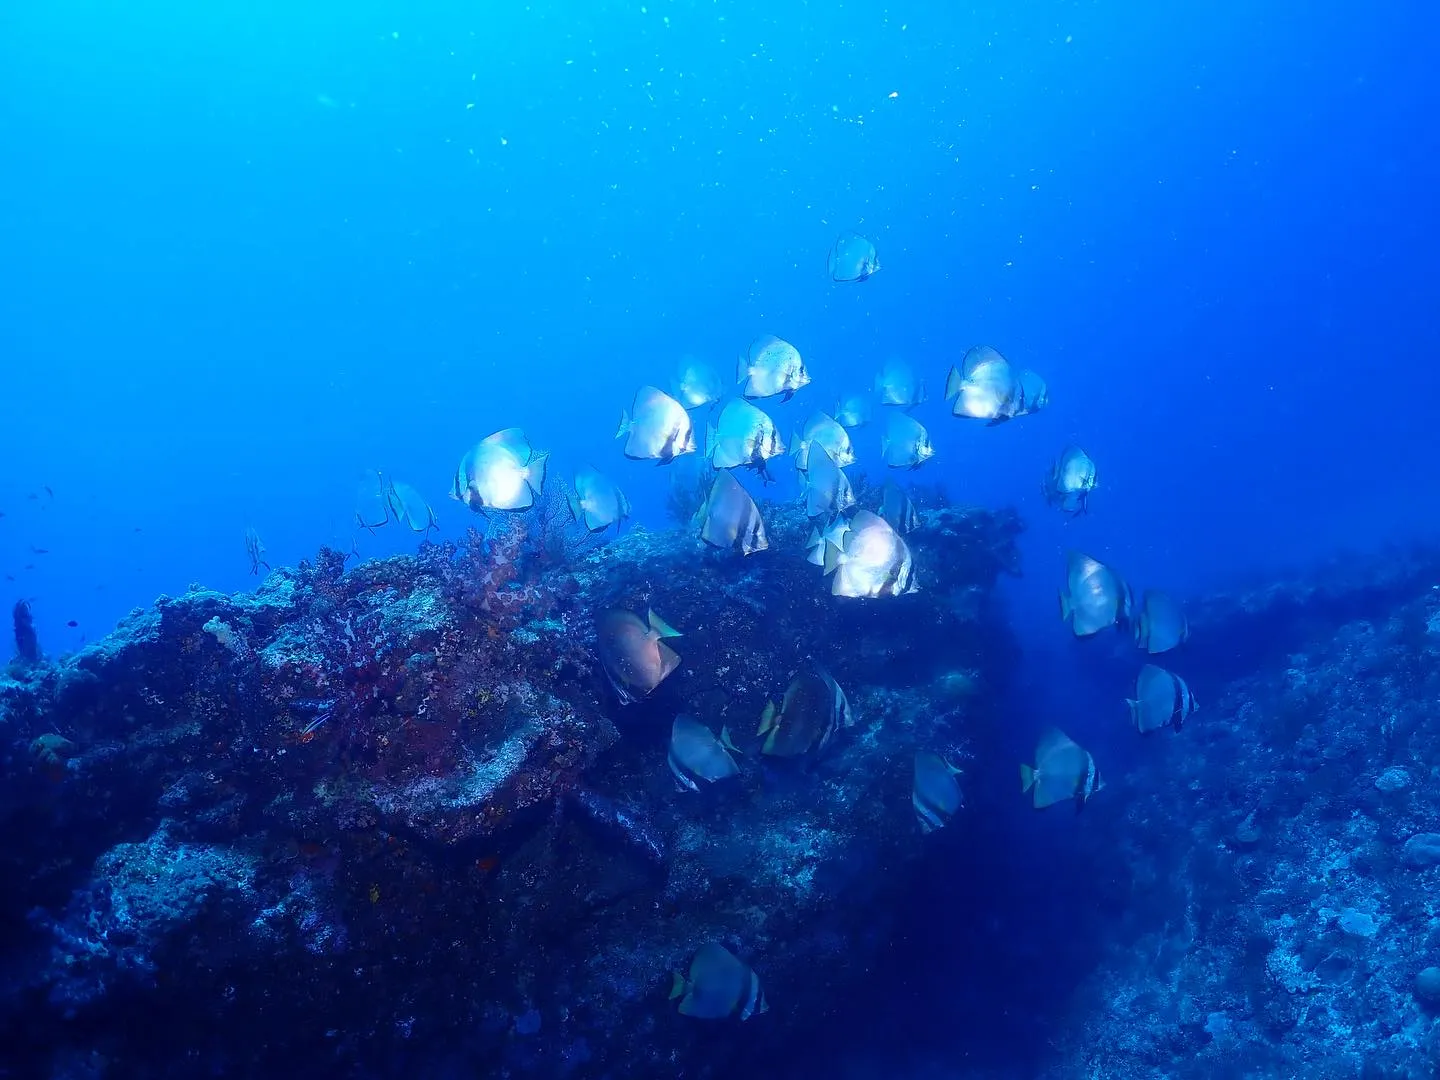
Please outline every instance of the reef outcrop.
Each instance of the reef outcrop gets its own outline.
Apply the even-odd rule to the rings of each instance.
[[[754,1059],[864,981],[865,955],[886,935],[890,868],[916,856],[924,843],[909,800],[913,751],[930,748],[962,763],[994,736],[990,709],[1013,647],[990,602],[996,576],[1016,569],[1014,514],[933,505],[914,541],[921,591],[875,602],[832,597],[802,552],[809,523],[788,508],[767,507],[773,549],[745,559],[708,552],[690,535],[636,531],[596,549],[541,513],[504,521],[486,538],[423,546],[417,555],[351,565],[333,550],[296,569],[275,569],[254,593],[227,595],[197,587],[133,613],[112,634],[65,659],[18,664],[0,683],[0,948],[0,1038],[14,1074],[128,1076],[381,1075],[416,1066],[433,1075],[676,1077]],[[847,692],[856,722],[814,761],[763,760],[753,733],[763,708],[805,664],[822,664]],[[642,702],[620,706],[594,661],[593,616],[614,606],[659,612],[677,630],[681,667]],[[715,1026],[677,1015],[667,997],[671,972],[712,939],[741,955],[763,979],[772,1010],[717,1039]],[[665,764],[670,723],[680,711],[732,732],[743,753],[740,778],[697,792],[678,791]],[[186,1033],[179,1043],[144,1037],[158,1023]]]

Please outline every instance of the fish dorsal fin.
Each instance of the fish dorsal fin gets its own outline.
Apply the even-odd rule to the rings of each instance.
[[[661,638],[670,638],[683,636],[680,632],[672,628],[657,614],[651,609],[647,609],[647,616],[646,620],[648,627],[652,630]]]
[[[1052,727],[1043,732],[1037,745],[1036,756],[1036,768],[1043,768],[1047,759],[1052,758],[1060,754],[1071,754],[1082,749],[1074,741],[1057,728]]]

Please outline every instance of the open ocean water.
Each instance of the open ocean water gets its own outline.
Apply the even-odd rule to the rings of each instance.
[[[935,456],[905,480],[939,487],[955,503],[1019,511],[1022,573],[997,587],[1017,653],[1004,694],[1003,758],[969,765],[967,857],[907,864],[906,934],[874,953],[826,1017],[771,1041],[768,1076],[1041,1077],[1073,992],[1104,953],[1104,918],[1128,901],[1097,884],[1071,815],[986,810],[974,790],[1009,790],[1042,722],[1058,724],[1118,774],[1145,751],[1116,720],[1114,687],[1132,675],[1065,632],[1054,611],[1068,550],[1079,547],[1139,583],[1193,598],[1434,544],[1440,524],[1440,131],[1439,10],[1428,3],[897,3],[674,0],[509,3],[10,2],[0,22],[0,603],[28,601],[44,651],[58,657],[97,642],[128,612],[197,583],[226,592],[256,588],[245,540],[252,529],[270,566],[294,566],[327,544],[358,562],[417,551],[423,540],[403,528],[359,529],[355,516],[378,471],[412,485],[437,516],[424,541],[460,540],[478,518],[449,495],[459,458],[489,432],[517,425],[550,456],[550,484],[589,464],[620,482],[634,508],[630,528],[669,530],[670,467],[625,459],[613,434],[641,384],[667,388],[683,356],[712,365],[731,393],[736,360],[763,333],[797,346],[813,380],[790,400],[761,400],[787,444],[809,415],[872,387],[883,362],[902,357],[928,388],[911,414],[928,428]],[[980,343],[1045,377],[1046,407],[998,426],[951,416],[946,373]],[[1048,508],[1040,484],[1057,453],[1074,442],[1097,462],[1098,484],[1082,517]],[[863,282],[831,281],[826,254],[849,233],[872,240],[881,268]],[[856,431],[852,479],[886,480],[877,421]],[[793,501],[803,490],[788,458],[753,495]],[[1238,657],[1266,644],[1238,637],[1224,645]]]

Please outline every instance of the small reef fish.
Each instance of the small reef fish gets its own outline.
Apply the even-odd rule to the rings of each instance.
[[[834,419],[848,430],[862,427],[869,423],[872,417],[872,408],[870,398],[863,394],[856,394],[843,398],[837,402],[834,412]]]
[[[855,463],[856,456],[848,433],[844,426],[823,412],[816,412],[809,417],[799,433],[792,436],[792,451],[795,457],[797,469],[804,473],[808,468],[808,455],[812,445],[822,445],[837,466],[843,468]]]
[[[745,398],[757,399],[783,395],[782,400],[787,400],[811,381],[800,353],[793,345],[773,335],[757,337],[737,363],[737,381]]]
[[[1066,447],[1053,464],[1049,473],[1042,485],[1042,491],[1048,504],[1070,514],[1082,514],[1087,511],[1089,494],[1097,487],[1097,471],[1095,463],[1084,450],[1072,444]]]
[[[439,530],[438,520],[433,509],[419,493],[409,485],[392,479],[384,487],[384,499],[388,516],[416,533],[428,534],[431,529]]]
[[[1018,377],[1005,357],[990,345],[971,347],[964,355],[959,365],[951,368],[946,382],[945,399],[952,402],[952,412],[954,416],[988,420],[993,425],[1010,418],[1021,391]]]
[[[734,1017],[743,1021],[758,1013],[765,1013],[769,1007],[757,975],[750,967],[719,944],[707,943],[698,949],[692,960],[688,976],[674,972],[670,1000],[679,1000],[678,1010],[683,1015],[700,1019],[720,1020]]]
[[[587,465],[578,470],[573,479],[573,491],[567,493],[567,503],[574,520],[581,523],[589,532],[599,532],[613,525],[618,532],[621,525],[631,514],[631,506],[627,497],[611,480]]]
[[[849,704],[843,691],[828,673],[817,668],[799,673],[791,681],[778,708],[773,702],[767,702],[757,734],[765,738],[760,751],[769,756],[794,757],[821,752],[828,746],[839,729],[854,724]]]
[[[724,392],[722,381],[717,371],[708,364],[692,356],[686,356],[681,361],[672,384],[672,396],[688,410],[702,407],[720,400]]]
[[[1067,583],[1059,598],[1061,619],[1070,623],[1073,633],[1078,637],[1085,637],[1130,619],[1133,608],[1133,596],[1129,587],[1117,573],[1091,557],[1077,551],[1068,553]]]
[[[1183,678],[1159,666],[1146,663],[1137,676],[1135,698],[1126,700],[1132,722],[1141,735],[1169,726],[1180,732],[1185,721],[1200,707]]]
[[[549,453],[535,452],[521,428],[506,428],[491,434],[466,453],[457,467],[451,497],[466,504],[473,511],[483,513],[490,510],[519,511],[529,509],[543,489]]]
[[[720,411],[718,418],[708,425],[706,455],[714,469],[756,468],[764,479],[770,479],[766,462],[785,453],[785,447],[771,418],[762,410],[747,400],[736,398],[729,401]]]
[[[1090,797],[1105,786],[1092,756],[1057,729],[1051,728],[1042,734],[1036,749],[1034,766],[1020,765],[1022,789],[1026,793],[1033,792],[1034,807],[1039,810],[1072,799],[1078,812]]]
[[[913,558],[907,543],[890,525],[877,515],[862,509],[855,512],[840,544],[826,542],[824,568],[826,575],[833,575],[831,594],[851,597],[872,598],[896,596],[917,591]]]
[[[1135,645],[1152,655],[1168,652],[1189,639],[1188,621],[1179,603],[1168,594],[1154,590],[1147,590],[1143,593],[1141,608],[1133,626]]]
[[[855,283],[865,281],[881,268],[875,246],[868,238],[854,233],[846,233],[838,237],[830,250],[827,260],[827,273],[833,283]]]
[[[876,377],[874,385],[876,394],[881,404],[908,409],[924,402],[927,398],[924,382],[915,373],[909,364],[897,357],[890,357],[885,363]]]
[[[680,658],[663,640],[681,635],[650,610],[644,619],[625,609],[610,609],[597,619],[597,650],[603,667],[621,703],[628,704],[647,696],[679,666]]]
[[[623,412],[616,438],[626,437],[624,452],[626,457],[637,460],[655,460],[660,464],[668,463],[677,457],[695,451],[694,425],[684,406],[674,398],[653,386],[644,386],[637,391],[630,412]]]
[[[730,753],[734,748],[728,737],[728,729],[718,739],[709,728],[690,715],[680,714],[673,722],[668,758],[669,767],[681,790],[698,791],[701,784],[710,784],[739,774],[739,767]]]
[[[893,481],[887,481],[883,488],[879,516],[899,534],[904,535],[914,531],[920,527],[919,514],[908,494]]]
[[[717,548],[737,550],[744,556],[768,549],[769,541],[758,507],[748,492],[727,470],[716,474],[705,501],[695,517],[701,524],[701,540]]]
[[[262,565],[267,572],[271,570],[271,566],[264,558],[266,550],[256,530],[252,527],[248,527],[245,532],[244,540],[246,553],[250,561],[250,573],[257,576]]]
[[[915,753],[912,803],[922,831],[928,833],[947,824],[962,805],[963,797],[957,779],[960,770],[936,754],[926,751]]]
[[[917,469],[933,456],[934,450],[927,430],[920,422],[904,412],[896,412],[889,415],[881,444],[882,459],[889,468]]]
[[[810,450],[808,471],[804,472],[805,482],[806,515],[812,518],[837,514],[849,509],[856,501],[850,481],[822,444],[816,442]]]

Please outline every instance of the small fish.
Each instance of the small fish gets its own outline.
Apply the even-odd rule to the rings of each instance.
[[[855,512],[840,544],[826,541],[824,571],[832,577],[832,595],[869,598],[897,596],[917,591],[913,557],[904,539],[879,516],[862,509]]]
[[[714,403],[723,396],[724,390],[721,378],[713,367],[692,356],[687,356],[682,359],[672,385],[672,395],[687,409],[693,409]]]
[[[1017,378],[1019,394],[1010,415],[1016,417],[1033,414],[1048,406],[1048,390],[1044,379],[1036,373],[1028,369],[1022,369]]]
[[[805,483],[806,515],[812,518],[839,514],[855,505],[856,499],[849,479],[821,443],[815,442],[809,452],[809,469],[804,473]]]
[[[800,432],[793,436],[791,445],[798,469],[803,473],[808,467],[808,454],[813,443],[823,446],[836,466],[843,468],[855,463],[856,456],[848,433],[844,426],[823,412],[816,412],[809,417]]]
[[[716,474],[706,499],[695,517],[701,526],[700,539],[714,547],[739,551],[743,556],[768,549],[769,541],[760,512],[754,500],[739,482],[727,470]]]
[[[911,416],[902,412],[890,413],[887,419],[886,429],[881,441],[882,459],[889,468],[917,469],[933,456],[934,450],[925,426]]]
[[[33,545],[29,545],[31,553],[38,555],[46,555],[50,553],[51,550]]]
[[[1126,700],[1132,722],[1139,733],[1144,734],[1169,726],[1180,732],[1184,722],[1200,707],[1184,679],[1166,669],[1147,663],[1137,675],[1135,698]]]
[[[904,535],[914,531],[920,527],[920,518],[913,502],[905,491],[893,481],[887,481],[883,488],[879,516],[899,534]]]
[[[832,246],[827,259],[827,273],[833,283],[853,283],[866,281],[881,268],[874,244],[868,238],[852,233],[841,234]]]
[[[908,409],[924,402],[928,398],[923,380],[917,377],[910,365],[898,357],[890,357],[885,363],[876,377],[874,387],[881,404]]]
[[[821,669],[816,668],[798,674],[792,679],[778,708],[773,702],[767,702],[757,734],[764,737],[760,752],[771,756],[794,757],[821,752],[830,744],[839,728],[853,726],[853,719],[846,695],[830,675]]]
[[[1152,655],[1170,651],[1187,641],[1189,636],[1188,621],[1179,603],[1166,593],[1147,589],[1142,598],[1141,609],[1133,624],[1134,639],[1137,646]]]
[[[611,608],[597,619],[597,649],[603,668],[621,703],[628,704],[648,695],[679,666],[680,658],[663,640],[682,636],[651,610],[644,619],[627,610]]]
[[[433,509],[423,497],[412,486],[392,479],[384,486],[387,515],[416,533],[428,534],[431,529],[438,530],[439,524]]]
[[[387,487],[383,474],[378,470],[368,470],[360,481],[358,490],[355,516],[357,525],[373,534],[376,529],[384,527],[389,521],[389,509],[387,501]]]
[[[1097,470],[1094,462],[1079,446],[1069,445],[1059,455],[1042,485],[1042,491],[1048,504],[1070,514],[1083,514],[1087,511],[1089,494],[1097,487]]]
[[[716,1020],[734,1017],[744,1022],[754,1015],[768,1011],[769,1006],[757,975],[751,968],[718,943],[706,943],[697,951],[691,963],[688,976],[674,972],[670,1000],[679,1000],[678,1011],[683,1015],[695,1018]]]
[[[506,428],[489,435],[468,452],[457,467],[451,497],[464,503],[477,513],[489,511],[522,511],[530,508],[543,489],[549,453],[536,452],[521,428]]]
[[[757,469],[765,480],[771,479],[766,462],[785,453],[785,447],[771,418],[751,402],[737,398],[729,401],[707,428],[706,456],[715,470],[744,467]]]
[[[636,394],[630,411],[623,413],[616,438],[626,437],[624,452],[626,457],[637,460],[656,460],[658,464],[665,464],[696,449],[693,423],[684,406],[674,398],[652,386],[643,386]]]
[[[739,768],[731,754],[734,748],[728,737],[728,729],[718,739],[711,730],[692,716],[681,714],[673,722],[668,758],[669,767],[681,790],[698,791],[701,784],[710,784],[739,774]]]
[[[1129,587],[1117,573],[1091,557],[1073,550],[1068,556],[1067,584],[1060,596],[1060,612],[1062,620],[1069,622],[1076,637],[1085,637],[1130,619],[1133,608],[1133,595]]]
[[[782,400],[789,400],[795,392],[809,384],[810,378],[801,355],[793,345],[773,335],[768,334],[757,337],[737,363],[737,381],[745,398],[757,399],[783,395]]]
[[[250,573],[257,576],[262,565],[268,573],[271,569],[270,564],[264,560],[265,548],[257,532],[252,526],[245,530],[245,549],[251,565]]]
[[[848,429],[860,428],[869,423],[872,415],[871,399],[865,394],[855,394],[844,398],[837,402],[833,415],[836,421]]]
[[[618,532],[622,523],[630,516],[631,506],[627,497],[612,481],[591,467],[586,466],[577,471],[573,480],[574,491],[567,493],[567,503],[573,518],[591,532],[602,531],[613,524]]]
[[[992,347],[981,345],[967,350],[959,365],[951,368],[947,378],[945,394],[946,400],[953,401],[952,412],[955,416],[988,420],[992,426],[1014,416],[1015,401],[1022,394],[1019,378],[1005,357]]]
[[[66,625],[71,628],[76,628],[80,625],[77,620],[69,620]]]
[[[934,753],[922,751],[915,753],[912,804],[923,832],[928,833],[947,824],[962,804],[963,796],[957,780],[960,770]]]
[[[1042,734],[1036,749],[1034,766],[1020,765],[1022,792],[1033,792],[1033,804],[1036,809],[1043,809],[1060,802],[1073,799],[1078,813],[1090,797],[1105,786],[1092,756],[1057,729],[1051,728]]]

